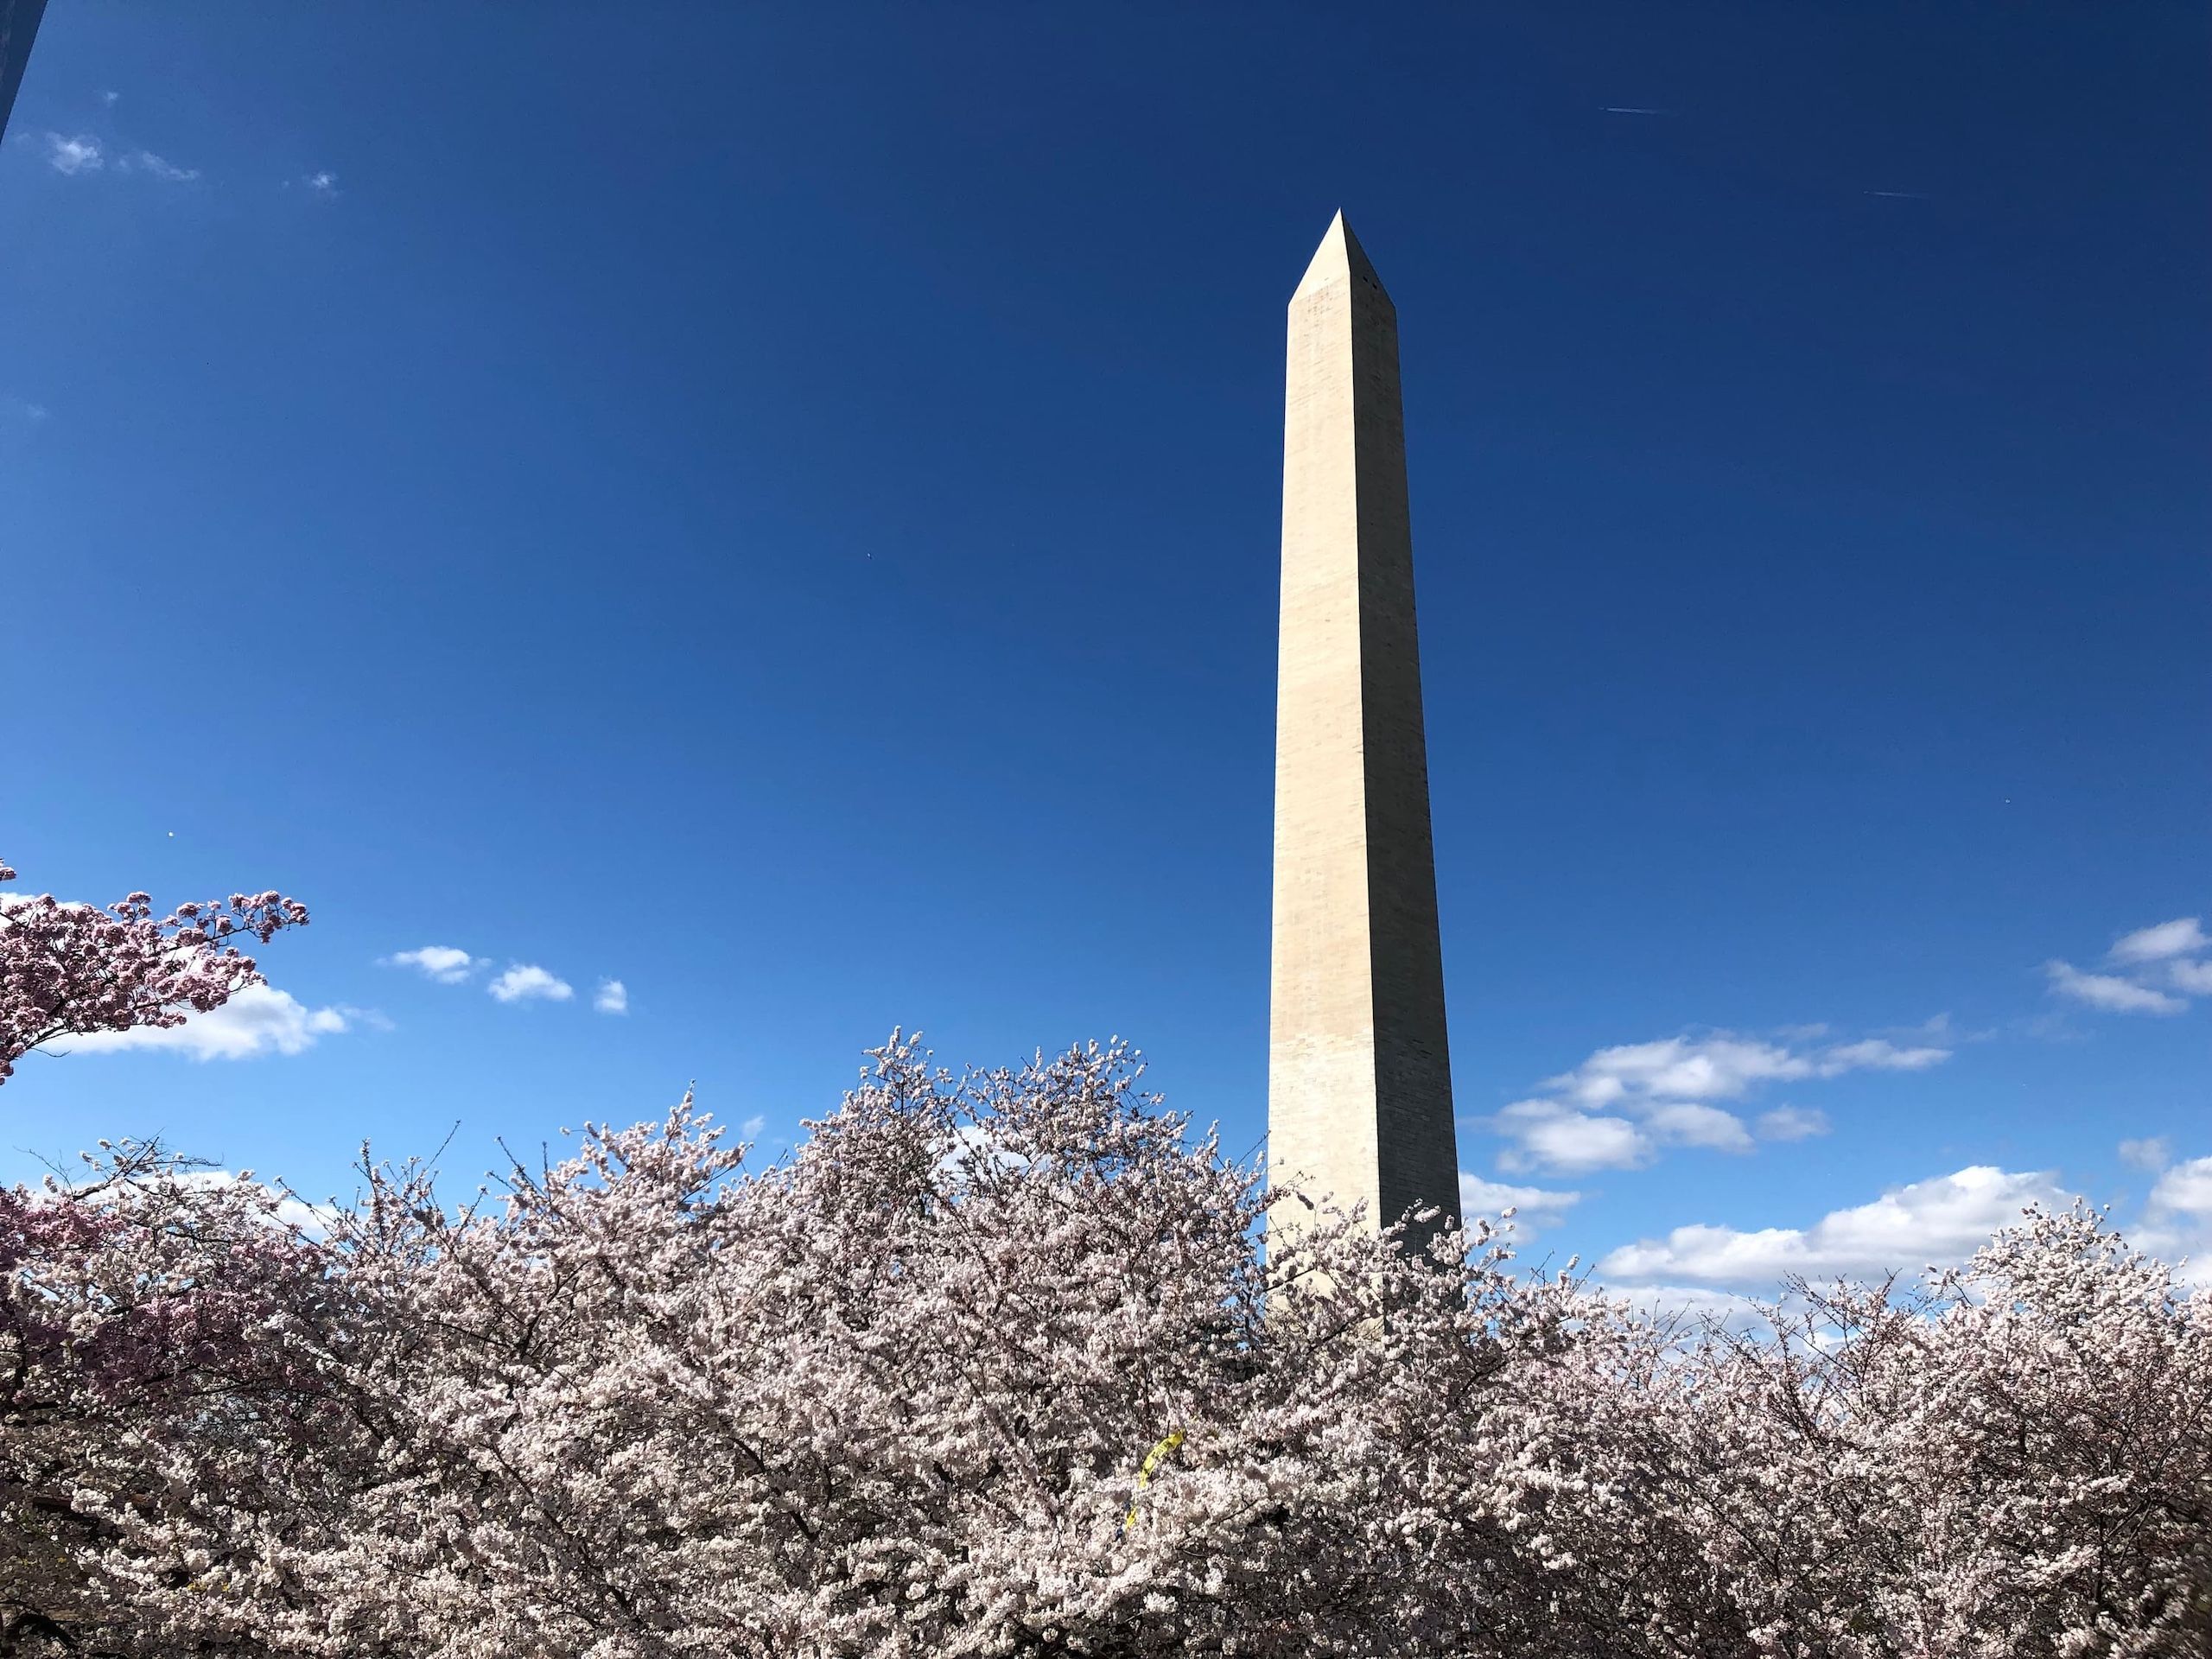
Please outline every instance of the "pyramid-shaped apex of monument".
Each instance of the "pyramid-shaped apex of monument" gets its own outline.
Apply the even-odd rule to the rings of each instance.
[[[1293,296],[1294,300],[1317,287],[1331,282],[1356,280],[1370,287],[1388,303],[1389,297],[1340,209],[1336,215]]]

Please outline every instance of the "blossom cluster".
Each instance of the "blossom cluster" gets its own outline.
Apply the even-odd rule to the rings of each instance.
[[[190,1014],[212,1011],[248,986],[262,982],[255,961],[238,947],[247,938],[265,944],[281,929],[308,923],[308,911],[299,902],[271,891],[181,905],[167,915],[156,916],[149,894],[136,892],[106,908],[59,900],[52,895],[0,895],[0,1084],[12,1075],[13,1063],[35,1048],[64,1036],[181,1025]],[[15,880],[17,873],[0,860],[0,883]]]
[[[283,1192],[180,1168],[141,1147],[111,1152],[90,1179],[0,1198],[0,1644],[130,1654],[674,1659],[676,1656],[1440,1655],[1694,1659],[2186,1656],[2212,1649],[2212,1307],[2085,1210],[2026,1215],[1962,1268],[1912,1286],[1799,1287],[1758,1330],[1676,1325],[1514,1258],[1510,1229],[1445,1229],[1420,1250],[1262,1179],[1139,1088],[1134,1057],[1112,1046],[955,1078],[896,1037],[788,1159],[760,1169],[688,1099],[658,1122],[583,1128],[573,1158],[523,1168],[454,1205],[423,1166],[365,1166],[363,1192],[304,1231]],[[1288,1204],[1300,1223],[1265,1243],[1269,1209]]]

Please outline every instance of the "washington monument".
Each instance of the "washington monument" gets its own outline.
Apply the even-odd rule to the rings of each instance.
[[[1363,1200],[1376,1228],[1419,1205],[1459,1216],[1457,1168],[1415,615],[1395,310],[1374,270],[1339,213],[1289,302],[1274,824],[1268,1124],[1271,1179],[1293,1179],[1346,1207]]]

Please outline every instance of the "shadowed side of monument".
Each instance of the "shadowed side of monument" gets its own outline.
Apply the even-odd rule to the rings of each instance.
[[[1292,298],[1288,313],[1274,883],[1268,1126],[1270,1174],[1348,1205],[1362,1201],[1377,1227],[1418,1206],[1458,1217],[1457,1167],[1423,721],[1395,308],[1340,213]],[[1296,1225],[1302,1212],[1277,1211],[1272,1225]]]

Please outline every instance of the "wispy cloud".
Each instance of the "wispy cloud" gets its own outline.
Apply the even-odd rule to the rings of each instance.
[[[1780,1142],[1791,1142],[1815,1137],[1828,1133],[1831,1126],[1826,1114],[1815,1109],[1783,1106],[1763,1113],[1756,1122],[1757,1134],[1761,1140]]]
[[[49,130],[44,134],[44,155],[49,166],[67,176],[86,175],[111,170],[116,174],[142,175],[172,183],[191,182],[201,177],[200,169],[178,164],[146,148],[131,148],[111,156],[101,140],[89,134],[67,135]]]
[[[1511,1142],[1497,1160],[1509,1173],[1543,1168],[1570,1173],[1645,1166],[1669,1146],[1747,1154],[1758,1141],[1796,1141],[1826,1131],[1827,1120],[1819,1113],[1797,1107],[1775,1108],[1751,1123],[1715,1102],[1737,1102],[1772,1084],[1832,1078],[1858,1071],[1920,1071],[1949,1058],[1951,1049],[1929,1043],[1900,1044],[1881,1037],[1822,1045],[1826,1027],[1802,1027],[1778,1041],[1722,1032],[1601,1048],[1572,1071],[1545,1080],[1542,1096],[1515,1103],[1484,1122]]]
[[[629,1007],[626,988],[621,980],[601,979],[592,1005],[597,1012],[610,1014],[626,1014]]]
[[[200,177],[200,169],[178,166],[149,150],[141,149],[129,153],[118,159],[116,168],[122,172],[141,172],[167,181],[188,182]]]
[[[2053,958],[2044,968],[2051,994],[2101,1012],[2169,1015],[2185,1011],[2192,996],[2212,996],[2212,937],[2206,934],[2201,917],[2180,917],[2142,927],[2120,936],[2104,955],[2108,973],[2081,969],[2067,960]]]
[[[247,987],[215,1010],[190,1015],[181,1026],[162,1028],[143,1027],[70,1037],[48,1046],[54,1054],[101,1053],[140,1050],[164,1050],[181,1052],[198,1061],[244,1059],[267,1053],[296,1055],[312,1046],[322,1036],[345,1033],[354,1021],[375,1025],[382,1017],[334,1007],[310,1009],[287,993],[265,984]]]
[[[2164,1170],[2171,1161],[2171,1148],[2170,1141],[2161,1137],[2122,1140],[2118,1145],[2117,1153],[2122,1162],[2136,1168],[2155,1173]]]
[[[338,193],[338,176],[332,171],[322,169],[306,175],[302,181],[310,193],[325,197],[335,196]]]
[[[515,963],[489,983],[490,995],[503,1003],[533,1001],[567,1001],[574,995],[573,986],[537,964]]]
[[[2052,993],[2103,1012],[2173,1014],[2183,1011],[2189,1006],[2183,998],[2168,994],[2133,979],[2113,975],[2084,972],[2064,961],[2054,959],[2044,964]]]
[[[1818,1057],[1814,1073],[1825,1079],[1860,1069],[1913,1071],[1925,1070],[1950,1058],[1950,1049],[1929,1045],[1902,1046],[1882,1039],[1872,1039],[1831,1047]]]
[[[756,1141],[765,1128],[767,1122],[764,1115],[754,1115],[745,1119],[739,1127],[741,1138],[747,1141]]]
[[[99,140],[87,135],[67,136],[50,130],[45,134],[46,161],[54,169],[67,175],[77,175],[101,171],[106,163]]]
[[[46,406],[31,400],[11,394],[0,394],[0,423],[22,428],[37,427],[50,419],[50,412]]]
[[[2205,934],[2199,918],[2190,915],[2142,928],[2122,936],[2107,952],[2107,959],[2114,963],[2139,964],[2202,953],[2212,947],[2212,938]]]
[[[2008,1172],[1994,1166],[1977,1166],[1893,1189],[1872,1203],[1830,1212],[1808,1227],[1747,1230],[1704,1224],[1677,1227],[1661,1239],[1646,1239],[1607,1253],[1594,1270],[1601,1281],[1737,1287],[1765,1292],[1787,1279],[1874,1276],[1961,1261],[2032,1203],[2057,1209],[2073,1201],[2050,1173]]]
[[[2178,990],[2188,995],[2212,995],[2212,962],[2192,960],[2176,960],[2165,963],[2168,982]]]
[[[444,945],[428,945],[413,950],[397,952],[378,959],[379,965],[414,969],[436,982],[452,984],[464,982],[477,969],[488,964],[487,959],[474,957],[467,950]]]

